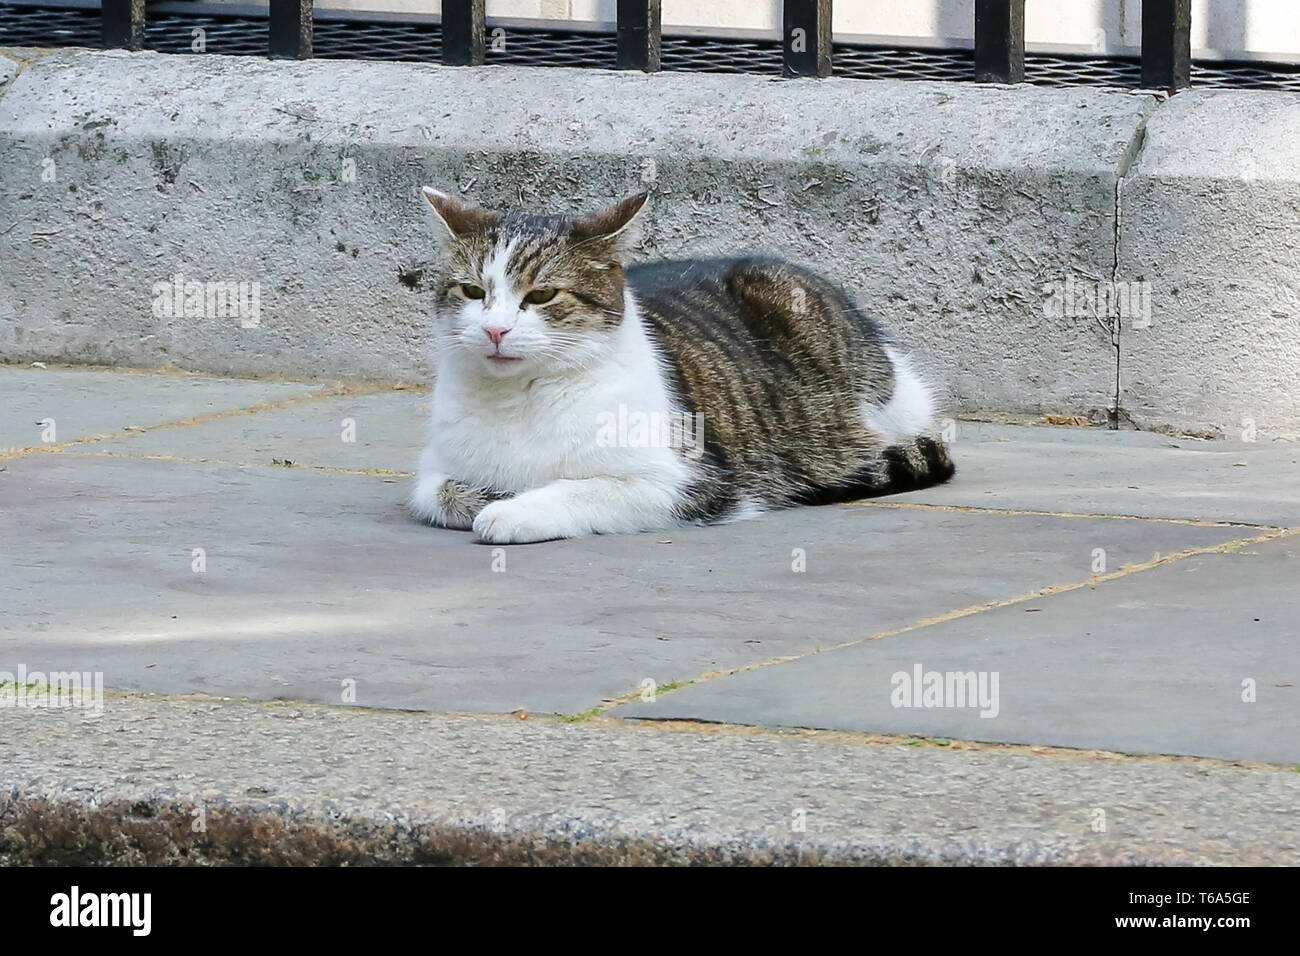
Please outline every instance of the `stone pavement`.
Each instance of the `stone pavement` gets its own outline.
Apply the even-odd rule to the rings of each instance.
[[[334,860],[379,855],[377,822],[409,809],[409,837],[443,849],[394,851],[398,860],[544,860],[581,843],[597,858],[678,860],[1300,862],[1300,650],[1295,636],[1300,615],[1300,444],[1285,441],[1223,442],[1086,428],[955,422],[958,478],[943,488],[843,506],[788,511],[728,526],[498,548],[407,520],[401,503],[422,436],[427,393],[412,387],[231,380],[185,374],[0,367],[0,540],[4,540],[0,672],[100,671],[110,691],[97,721],[64,711],[0,708],[0,849],[0,859],[85,859],[90,843],[115,860],[172,858],[180,837],[149,856],[110,807],[148,805],[163,816],[195,797],[246,823],[274,815],[283,834],[331,821]],[[31,842],[31,820],[66,816],[63,843]],[[362,773],[345,754],[362,746],[388,754],[379,774]],[[214,859],[238,859],[249,829],[233,824]],[[296,859],[287,836],[267,858]]]

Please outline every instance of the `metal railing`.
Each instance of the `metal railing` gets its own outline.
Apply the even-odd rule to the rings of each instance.
[[[1142,0],[1141,87],[1173,92],[1191,86],[1191,0]],[[976,0],[974,18],[974,78],[980,82],[1019,83],[1025,79],[1024,0]],[[829,76],[833,74],[832,0],[784,0],[782,7],[782,69],[786,76]],[[617,36],[616,69],[659,71],[662,34],[661,0],[617,0]],[[482,65],[485,61],[488,36],[484,0],[442,0],[442,63],[460,66]],[[269,0],[268,54],[273,57],[302,59],[312,57],[313,0]],[[145,43],[146,0],[102,0],[101,11],[104,47],[138,49]]]

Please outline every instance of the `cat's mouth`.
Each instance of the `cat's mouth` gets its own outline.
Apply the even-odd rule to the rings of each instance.
[[[488,361],[494,364],[504,365],[516,362],[523,361],[522,357],[509,356],[497,353],[485,355]]]

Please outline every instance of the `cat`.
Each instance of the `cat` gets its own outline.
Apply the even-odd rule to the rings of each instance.
[[[417,519],[446,528],[471,529],[483,543],[510,544],[730,521],[793,505],[831,503],[924,487],[950,479],[955,469],[935,428],[936,399],[908,358],[890,345],[880,327],[838,287],[808,270],[776,259],[758,257],[627,265],[630,238],[649,195],[634,195],[599,213],[575,217],[488,211],[427,187],[422,191],[446,230],[447,266],[435,291],[432,435],[421,455],[409,509]]]

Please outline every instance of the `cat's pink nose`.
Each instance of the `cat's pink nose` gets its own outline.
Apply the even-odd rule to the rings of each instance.
[[[498,326],[484,326],[483,329],[494,345],[499,346],[502,340],[508,332],[510,328]]]

